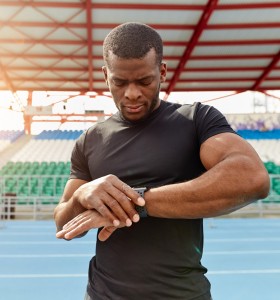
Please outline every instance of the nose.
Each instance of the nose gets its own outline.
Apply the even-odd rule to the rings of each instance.
[[[137,100],[141,97],[141,93],[142,94],[140,89],[138,85],[137,87],[137,84],[133,83],[129,83],[126,88],[125,93],[125,98],[129,100]]]

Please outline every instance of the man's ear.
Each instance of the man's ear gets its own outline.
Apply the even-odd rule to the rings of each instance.
[[[107,70],[106,66],[103,66],[102,69],[104,77],[104,79],[108,87],[108,79]]]
[[[167,66],[165,62],[162,62],[160,68],[160,81],[161,83],[165,82],[167,74]]]

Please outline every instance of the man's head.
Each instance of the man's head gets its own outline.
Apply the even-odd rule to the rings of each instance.
[[[123,117],[128,120],[133,122],[142,120],[146,118],[159,106],[160,102],[159,95],[161,83],[165,81],[166,77],[166,64],[162,62],[163,49],[161,37],[155,30],[145,24],[137,23],[126,23],[117,27],[110,32],[104,40],[103,51],[105,66],[103,67],[104,77],[117,107]]]
[[[159,66],[162,61],[163,51],[163,47],[162,40],[159,34],[151,27],[141,23],[129,22],[120,25],[113,29],[106,37],[103,44],[103,56],[107,66],[109,66],[109,60],[110,52],[120,58],[127,59],[140,59],[144,57],[151,49],[154,49],[156,54],[156,61]]]

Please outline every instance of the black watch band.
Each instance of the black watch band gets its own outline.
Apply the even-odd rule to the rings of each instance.
[[[139,218],[148,217],[148,214],[145,206],[141,206],[135,205],[135,209],[139,215],[141,217]],[[138,193],[144,200],[144,195],[145,191],[149,190],[145,187],[141,187],[139,188],[133,188],[137,193],[138,191]]]

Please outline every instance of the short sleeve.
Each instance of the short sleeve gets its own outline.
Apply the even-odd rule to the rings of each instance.
[[[71,161],[70,179],[81,179],[87,181],[91,181],[92,179],[89,170],[87,161],[84,153],[87,134],[87,132],[84,132],[77,140],[72,151],[71,160]]]
[[[200,145],[209,138],[217,134],[228,132],[232,133],[236,133],[231,127],[223,114],[219,110],[212,106],[206,105],[200,104],[202,103],[198,103],[196,108],[194,117],[195,125]]]

